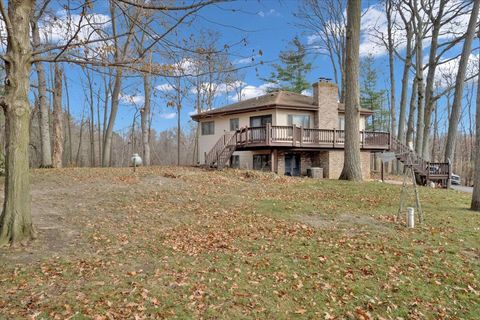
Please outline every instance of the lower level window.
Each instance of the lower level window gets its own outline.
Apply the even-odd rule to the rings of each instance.
[[[269,154],[261,154],[257,155],[253,155],[253,170],[270,171],[271,169],[271,155]]]
[[[230,159],[230,167],[233,168],[239,168],[240,166],[240,160],[239,155],[232,155]]]

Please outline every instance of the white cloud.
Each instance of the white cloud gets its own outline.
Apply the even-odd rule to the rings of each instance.
[[[170,113],[166,112],[168,113],[162,113],[158,116],[162,119],[168,119],[166,120],[174,119],[176,117],[176,113],[174,112],[168,112]]]
[[[267,89],[274,87],[274,85],[270,83],[266,83],[258,86],[250,85],[246,85],[242,88],[241,93],[241,100],[244,100],[257,97],[263,95],[267,93]],[[238,97],[237,95],[233,95],[229,98],[233,101],[238,101]]]
[[[241,58],[234,61],[234,64],[249,64],[255,61],[255,59],[259,58],[261,56],[259,55],[252,55],[254,56],[243,58]]]
[[[109,16],[103,14],[95,13],[84,15],[83,18],[78,14],[68,14],[65,10],[57,11],[56,17],[48,17],[40,24],[40,34],[42,38],[42,41],[49,43],[64,43],[74,36],[80,25],[80,30],[77,36],[77,41],[83,41],[99,39],[103,30],[111,26],[111,20]]]
[[[208,91],[212,90],[213,93],[214,91],[214,96],[216,97],[233,91],[237,88],[242,87],[247,84],[245,82],[237,80],[231,83],[211,83],[213,84],[205,83],[201,83],[200,87],[202,94],[206,94]],[[197,89],[197,87],[196,89],[195,87],[190,89],[191,94],[195,94]]]
[[[273,8],[267,11],[260,11],[257,13],[259,16],[263,18],[268,16],[279,17],[282,15],[274,9]]]
[[[172,85],[167,83],[165,83],[163,84],[158,85],[154,88],[156,88],[156,90],[164,92],[171,91],[175,90],[174,89]]]
[[[122,93],[120,96],[120,99],[121,103],[128,105],[137,105],[135,106],[141,105],[143,104],[145,100],[143,95],[130,95]]]

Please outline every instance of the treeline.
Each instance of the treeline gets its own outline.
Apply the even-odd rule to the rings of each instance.
[[[478,33],[478,0],[463,1],[451,0],[426,1],[408,0],[382,0],[368,8],[362,7],[362,21],[358,31],[362,36],[359,51],[363,61],[360,71],[361,105],[374,110],[378,123],[377,128],[388,129],[400,142],[413,145],[416,152],[426,160],[452,162],[454,172],[461,175],[466,183],[472,181],[475,125],[475,87],[472,82],[478,78],[480,53],[472,41]],[[302,0],[296,15],[296,24],[308,33],[312,51],[327,57],[333,68],[334,80],[339,83],[339,99],[344,102],[347,63],[346,42],[347,18],[345,14],[349,0]],[[376,84],[377,72],[381,72],[386,80],[385,84]],[[369,124],[370,130],[376,126],[374,122]],[[379,71],[374,64],[382,66]]]

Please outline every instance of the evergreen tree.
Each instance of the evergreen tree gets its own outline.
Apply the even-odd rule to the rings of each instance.
[[[384,108],[385,94],[385,90],[379,90],[377,87],[377,71],[374,67],[374,58],[371,54],[361,60],[361,64],[360,79],[361,77],[360,99],[361,107],[374,111],[374,115],[370,119],[366,126],[366,130],[385,131],[389,131],[389,113],[388,109]]]
[[[293,48],[289,50],[281,52],[279,56],[282,65],[274,64],[275,72],[272,72],[270,78],[263,80],[274,85],[267,90],[270,92],[281,90],[299,93],[311,87],[310,84],[306,79],[306,75],[311,71],[311,63],[306,63],[306,52],[304,46],[296,36],[291,42]]]

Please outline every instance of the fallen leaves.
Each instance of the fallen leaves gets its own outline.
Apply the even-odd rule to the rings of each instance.
[[[137,168],[135,175],[128,169],[66,169],[34,173],[34,188],[54,191],[41,193],[56,207],[45,215],[49,224],[61,224],[66,232],[75,227],[80,237],[56,240],[56,247],[47,247],[44,252],[34,252],[28,263],[4,262],[0,282],[0,313],[8,318],[38,318],[65,319],[71,317],[102,319],[206,318],[256,318],[395,319],[399,317],[416,319],[431,318],[472,318],[473,303],[478,300],[480,291],[478,275],[478,238],[472,227],[479,218],[464,212],[454,215],[449,194],[434,190],[432,198],[425,200],[425,211],[440,210],[433,218],[429,216],[428,226],[420,227],[413,233],[404,232],[394,220],[396,207],[394,187],[381,187],[376,184],[349,184],[333,181],[315,181],[241,170],[207,171],[185,168],[155,168]],[[446,209],[436,209],[444,202],[449,203]]]

